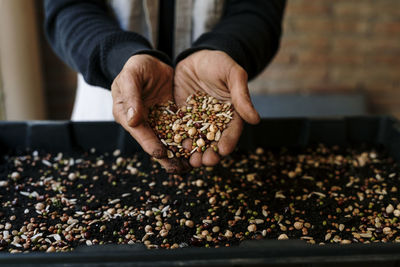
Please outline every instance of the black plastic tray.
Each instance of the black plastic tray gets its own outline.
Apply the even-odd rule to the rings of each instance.
[[[388,243],[313,246],[298,240],[281,241],[268,240],[266,241],[250,241],[242,243],[239,247],[210,249],[200,248],[192,248],[173,250],[148,250],[140,245],[124,246],[110,245],[78,248],[75,252],[49,254],[43,253],[15,254],[0,253],[0,266],[8,266],[12,264],[23,265],[51,265],[60,264],[66,266],[109,266],[113,265],[124,266],[140,265],[141,266],[260,266],[264,265],[295,266],[335,266],[339,263],[343,266],[400,266],[400,244]],[[258,146],[281,147],[298,147],[316,143],[335,144],[344,146],[362,144],[384,145],[395,159],[400,160],[400,122],[390,117],[368,117],[355,117],[316,119],[263,119],[258,126],[246,126],[239,143],[239,147],[252,149]],[[118,148],[124,153],[132,153],[142,148],[117,124],[110,122],[58,122],[34,121],[32,122],[0,122],[0,155],[16,150],[31,149],[41,149],[53,152],[67,152],[88,150],[94,147],[100,152],[110,152]]]

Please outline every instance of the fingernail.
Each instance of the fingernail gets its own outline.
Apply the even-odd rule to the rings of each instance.
[[[127,114],[127,120],[128,122],[132,120],[134,115],[134,111],[132,107],[128,109]]]

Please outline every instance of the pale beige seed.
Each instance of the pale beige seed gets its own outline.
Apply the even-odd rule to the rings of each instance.
[[[186,226],[190,228],[193,228],[194,226],[194,222],[190,220],[186,220],[185,223]]]
[[[175,134],[174,137],[174,142],[179,144],[179,142],[180,144],[182,140],[182,136],[179,134]]]
[[[218,142],[220,140],[221,136],[221,134],[222,134],[220,130],[219,129],[215,135],[215,136],[214,140]]]
[[[212,205],[216,204],[216,202],[217,202],[215,197],[211,197],[209,200],[209,203]]]
[[[201,138],[199,138],[196,142],[197,146],[201,148],[202,147],[205,145],[205,141]]]
[[[214,226],[212,229],[213,232],[216,233],[220,231],[220,227],[218,226]]]
[[[215,104],[214,107],[213,106],[215,112],[218,112],[222,110],[222,106],[219,104]]]
[[[248,229],[249,232],[255,232],[257,230],[257,226],[254,224],[250,224],[247,229]]]
[[[230,238],[234,235],[233,234],[230,230],[226,230],[225,234],[224,235],[225,237]]]
[[[285,234],[281,234],[280,236],[279,234],[278,240],[285,240],[289,239],[287,235]]]
[[[214,132],[208,132],[206,136],[208,140],[213,141],[215,139],[215,135]]]
[[[190,129],[189,127],[188,133],[190,137],[193,137],[197,132],[196,128],[195,127],[191,127]]]
[[[294,228],[298,230],[299,230],[303,228],[303,223],[301,222],[295,222],[294,224]]]
[[[386,208],[386,212],[387,214],[391,214],[394,210],[394,208],[392,204],[389,204]]]
[[[167,157],[169,158],[173,158],[174,156],[173,152],[169,150],[167,150]]]
[[[215,133],[218,131],[218,127],[213,124],[211,124],[209,128],[209,131]]]

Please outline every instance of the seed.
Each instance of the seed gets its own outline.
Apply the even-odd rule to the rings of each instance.
[[[150,225],[146,225],[144,230],[145,230],[146,233],[152,232],[152,226]]]
[[[230,230],[226,230],[225,234],[223,235],[227,238],[231,238],[233,235],[233,234]]]
[[[345,240],[343,240],[339,243],[344,244],[349,244],[352,242],[349,240],[343,239]]]
[[[294,224],[294,228],[298,230],[299,230],[303,228],[303,223],[301,222],[295,222]]]
[[[68,179],[72,181],[76,180],[76,178],[77,178],[75,173],[71,173],[68,175]]]
[[[343,231],[345,227],[345,225],[344,224],[340,224],[339,227],[339,231]]]
[[[0,181],[0,187],[7,187],[9,183],[7,182],[9,181]]]
[[[197,187],[202,187],[204,183],[204,181],[200,179],[198,179],[198,181],[197,179],[195,183]]]
[[[397,210],[394,210],[393,214],[395,215],[393,216],[400,217],[400,210],[396,209]]]
[[[291,170],[288,174],[288,177],[291,178],[295,178],[296,176],[296,172],[292,171]]]
[[[97,167],[98,165],[99,167],[104,165],[104,160],[101,159],[97,161],[96,163]]]
[[[20,173],[18,172],[13,172],[11,175],[11,179],[15,181],[20,179],[21,177]]]
[[[154,213],[150,210],[147,210],[145,213],[145,214],[147,217],[151,217],[153,214]]]
[[[255,232],[257,229],[256,225],[254,224],[250,224],[247,228],[249,232]]]
[[[11,224],[7,222],[5,225],[4,229],[7,230],[11,229],[12,225]]]
[[[205,145],[205,141],[201,138],[199,138],[196,142],[197,146],[201,148],[202,147]]]
[[[171,159],[172,158],[174,158],[174,153],[172,151],[168,150],[167,151],[167,157]]]
[[[215,139],[214,140],[218,142],[220,140],[221,136],[221,132],[219,129],[215,135]]]
[[[173,132],[174,131],[178,131],[181,127],[178,123],[174,123],[172,127]]]
[[[166,237],[168,234],[168,230],[164,229],[163,228],[160,232],[160,236],[162,237]]]
[[[45,251],[48,252],[55,252],[56,251],[54,247],[52,246],[51,246]]]
[[[213,141],[215,139],[215,135],[214,132],[208,132],[206,136],[207,139],[211,141]]]
[[[218,131],[218,127],[217,127],[213,124],[211,124],[209,128],[209,131],[213,133],[216,133]]]
[[[220,231],[220,227],[219,226],[215,226],[212,228],[212,232],[216,233]]]
[[[218,112],[222,110],[222,106],[219,104],[215,104],[214,107],[213,106],[215,112]]]
[[[383,229],[383,233],[386,235],[390,234],[391,232],[391,228],[389,227],[384,227]]]
[[[172,227],[171,224],[167,224],[169,223],[165,224],[164,226],[167,231],[171,230]]]
[[[189,136],[192,137],[197,133],[197,129],[195,127],[191,127],[188,131]]]
[[[182,136],[179,134],[175,134],[174,137],[174,142],[179,144],[179,142],[180,144],[182,140]]]
[[[287,235],[285,234],[280,234],[278,238],[278,240],[285,240],[289,239]]]
[[[209,200],[209,203],[212,205],[216,204],[216,202],[217,202],[215,197],[211,197]]]
[[[188,228],[193,228],[194,226],[194,222],[190,220],[186,220],[185,222],[185,226],[190,227]]]
[[[392,204],[389,204],[386,208],[386,212],[387,214],[391,214],[394,210],[394,208]]]
[[[45,207],[46,206],[42,203],[40,202],[35,205],[36,210],[39,210],[40,211],[44,209]]]

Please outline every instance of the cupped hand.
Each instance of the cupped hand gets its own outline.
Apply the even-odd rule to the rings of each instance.
[[[168,159],[166,149],[155,134],[147,122],[149,108],[157,104],[161,104],[173,99],[172,94],[174,70],[171,67],[152,56],[143,54],[133,56],[128,60],[119,74],[113,81],[111,89],[113,101],[113,114],[116,121],[124,127],[146,152],[155,158],[169,172],[181,172],[188,168],[188,164],[176,159]]]
[[[231,102],[235,110],[232,121],[228,125],[217,144],[218,149],[218,153],[209,148],[204,153],[196,152],[190,156],[190,164],[194,167],[198,167],[202,165],[213,166],[217,164],[220,160],[220,156],[225,156],[231,153],[234,149],[238,141],[242,131],[243,125],[243,121],[253,124],[257,124],[261,119],[253,106],[249,95],[247,74],[245,70],[233,60],[230,56],[223,52],[210,50],[201,50],[192,54],[178,63],[175,70],[174,83],[174,97],[176,102],[179,106],[184,105],[188,96],[198,91],[204,92],[222,101]],[[193,140],[186,140],[182,143],[186,149],[191,150],[191,145]]]

